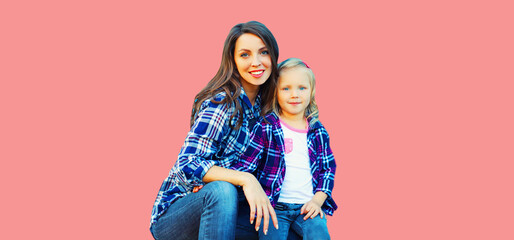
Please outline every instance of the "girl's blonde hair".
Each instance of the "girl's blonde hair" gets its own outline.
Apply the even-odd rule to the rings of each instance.
[[[277,85],[273,99],[272,111],[280,117],[281,109],[277,99],[278,91],[278,84],[280,80],[281,73],[285,70],[296,68],[303,68],[307,70],[306,72],[308,76],[311,87],[310,102],[306,108],[305,112],[305,116],[309,121],[309,125],[313,125],[315,122],[319,121],[319,112],[318,107],[315,100],[315,90],[316,92],[315,83],[315,77],[311,68],[304,62],[300,59],[296,58],[289,58],[284,61],[278,64],[278,80]]]

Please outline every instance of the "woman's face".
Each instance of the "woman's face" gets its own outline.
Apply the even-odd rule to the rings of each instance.
[[[249,33],[244,33],[236,40],[234,54],[234,60],[241,78],[241,83],[245,91],[257,91],[260,85],[264,84],[271,74],[271,66],[272,64],[271,57],[267,48],[263,41],[256,35]]]

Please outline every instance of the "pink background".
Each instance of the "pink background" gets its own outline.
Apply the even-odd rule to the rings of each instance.
[[[318,80],[317,95],[322,121],[329,131],[338,166],[334,196],[340,207],[328,223],[333,239],[514,239],[513,169],[514,151],[514,17],[512,1],[341,1],[330,3],[319,1],[232,1],[222,2],[124,1],[51,1],[1,1],[0,6],[0,81],[1,239],[152,239],[148,229],[152,205],[159,187],[174,162],[186,134],[193,97],[215,73],[219,66],[223,42],[230,28],[241,21],[257,20],[267,25],[280,45],[280,61],[292,56],[302,58],[313,68]]]

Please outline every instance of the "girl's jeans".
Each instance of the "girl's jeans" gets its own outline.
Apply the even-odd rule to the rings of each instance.
[[[239,204],[237,221],[236,230],[236,240],[259,240],[259,234],[255,230],[255,221],[253,225],[251,225],[249,220],[250,214],[250,209],[248,203],[246,199],[243,191],[238,187]],[[287,236],[287,240],[302,240],[302,234],[301,229],[295,232],[291,227]],[[270,220],[268,233],[272,229],[276,230],[271,220]],[[282,226],[279,226],[279,229],[283,231]],[[261,223],[260,229],[263,228]],[[278,211],[277,216],[278,218]]]
[[[215,181],[207,184],[198,192],[189,194],[179,199],[169,206],[165,213],[159,217],[158,221],[151,226],[151,231],[155,239],[159,240],[172,239],[213,239],[226,240],[235,238],[235,225],[237,216],[238,200],[238,196],[236,187],[230,183],[222,181]]]
[[[311,219],[303,220],[305,215],[300,214],[302,204],[279,203],[276,204],[275,209],[279,225],[279,229],[278,230],[273,227],[269,227],[267,235],[263,235],[262,226],[259,230],[259,239],[269,240],[273,239],[273,240],[277,239],[284,240],[288,239],[288,233],[292,230],[298,234],[303,235],[303,239],[307,240],[316,239],[325,240],[330,238],[327,226],[326,214],[322,219],[319,214],[315,217]],[[272,222],[270,220],[270,226],[272,226]]]

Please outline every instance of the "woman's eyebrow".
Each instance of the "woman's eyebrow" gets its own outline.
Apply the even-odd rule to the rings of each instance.
[[[263,48],[262,46],[259,50],[259,51],[266,50],[267,50],[267,48],[265,45]],[[238,52],[245,51],[252,51],[247,49],[242,48],[244,49],[239,49]]]

